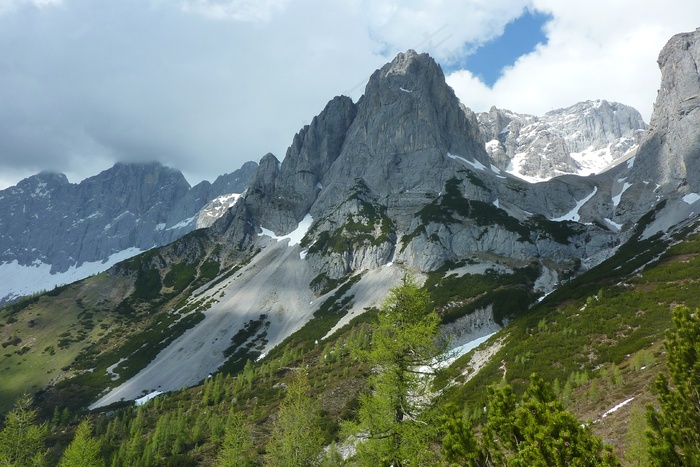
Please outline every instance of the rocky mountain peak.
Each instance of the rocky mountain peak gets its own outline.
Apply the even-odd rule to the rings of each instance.
[[[447,156],[448,152],[488,166],[489,162],[473,114],[461,105],[454,92],[446,83],[444,75],[438,64],[428,55],[409,50],[374,72],[357,104],[357,113],[348,131],[340,155],[324,178],[323,185],[329,190],[322,190],[313,211],[318,212],[344,201],[337,197],[352,190],[360,178],[370,192],[383,199],[404,191],[414,189],[441,191],[447,176],[446,167],[452,165]]]
[[[569,107],[551,111],[540,117],[499,109],[492,107],[490,111],[477,116],[488,153],[496,166],[513,174],[531,181],[540,181],[564,174],[575,174],[586,175],[599,172],[637,147],[647,127],[641,115],[636,109],[619,103],[599,100],[581,102]]]
[[[82,278],[106,269],[112,264],[154,246],[167,244],[195,229],[202,210],[210,201],[227,194],[242,192],[257,164],[251,162],[233,173],[220,176],[214,184],[203,182],[191,188],[181,172],[158,163],[117,163],[113,167],[73,185],[63,174],[43,172],[23,180],[16,185],[0,192],[0,303],[8,299]],[[208,223],[224,213],[236,199],[229,196],[206,212]]]
[[[649,135],[642,142],[635,165],[634,176],[637,181],[652,181],[661,186],[662,193],[680,189],[684,191],[700,192],[700,161],[697,156],[700,152],[700,141],[697,130],[700,126],[700,75],[699,71],[700,57],[700,27],[693,32],[678,34],[671,38],[659,54],[658,62],[661,72],[661,82],[651,119]]]

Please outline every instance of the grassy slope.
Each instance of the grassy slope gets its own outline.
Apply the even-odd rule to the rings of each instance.
[[[501,380],[505,367],[508,382],[520,391],[533,370],[557,385],[561,398],[581,420],[596,421],[592,427],[600,436],[615,443],[618,452],[624,452],[629,442],[626,426],[632,408],[654,400],[648,386],[659,371],[664,371],[663,334],[670,324],[670,310],[681,303],[692,308],[700,307],[700,237],[694,234],[666,251],[669,243],[659,238],[645,240],[635,237],[607,262],[557,290],[541,303],[524,313],[523,302],[534,298],[524,294],[520,303],[503,302],[500,313],[508,315],[508,305],[518,315],[503,332],[507,343],[474,379],[444,391],[439,406],[454,403],[478,415],[485,402],[484,387]],[[308,337],[319,335],[336,320],[333,315],[345,305],[340,293],[321,315],[302,331],[307,334],[294,336],[260,363],[236,368],[237,376],[218,377],[201,386],[183,390],[140,409],[126,408],[119,412],[120,424],[139,423],[146,441],[154,438],[158,423],[165,416],[186,417],[183,452],[190,451],[188,463],[207,464],[215,454],[221,433],[219,415],[225,414],[232,405],[246,413],[255,425],[255,437],[261,449],[291,369],[307,365],[314,395],[322,404],[327,441],[337,437],[340,421],[353,416],[358,396],[366,387],[367,368],[349,358],[350,349],[368,345],[372,313],[366,313],[325,342],[313,346]],[[11,355],[0,360],[11,381],[21,378],[13,366],[32,367],[33,378],[51,378],[59,362],[42,356],[43,342],[58,342],[58,337],[49,333],[49,324],[62,327],[77,336],[85,324],[75,324],[81,312],[77,299],[97,305],[101,295],[86,292],[91,281],[62,290],[59,299],[44,297],[22,311],[19,320],[1,327],[3,342],[11,342],[15,331],[23,336],[22,342],[2,350]],[[518,286],[512,276],[450,277],[447,269],[430,277],[427,283],[438,305],[457,301],[463,304],[462,311],[467,313],[486,297],[514,296]],[[113,432],[108,429],[109,418],[102,418],[97,430],[110,447],[105,451],[114,453],[127,442],[129,430]],[[198,269],[179,265],[165,282],[165,286],[186,289]],[[95,326],[82,339],[97,339],[102,324],[120,326],[91,306]],[[41,307],[44,300],[63,306],[63,312],[54,323],[47,322]],[[469,356],[457,361],[439,381],[457,380]],[[634,395],[635,400],[610,416],[597,421],[605,411]],[[14,354],[35,332],[36,343],[25,355]],[[537,275],[525,267],[515,278],[529,284]],[[73,343],[60,361],[69,361],[79,344]],[[193,430],[200,419],[208,420],[197,436]],[[37,319],[33,328],[27,327],[30,319]],[[176,455],[172,452],[162,454],[163,458]],[[6,323],[8,310],[0,318]],[[651,262],[642,273],[637,270]]]
[[[557,386],[560,396],[579,420],[593,422],[594,432],[616,446],[616,450],[624,455],[630,440],[626,427],[631,411],[655,400],[649,386],[658,373],[664,370],[663,338],[671,323],[671,310],[677,305],[700,308],[700,236],[696,234],[670,248],[642,271],[619,277],[615,271],[622,264],[628,272],[634,271],[644,257],[645,262],[650,258],[644,250],[658,252],[663,246],[661,240],[639,243],[561,289],[549,299],[508,325],[506,344],[480,373],[466,384],[448,389],[446,399],[473,411],[485,403],[484,386],[502,380],[505,367],[507,381],[518,389],[523,390],[530,373],[536,372]],[[458,377],[468,360],[466,356],[454,364],[443,381]],[[601,420],[602,413],[633,396],[633,402]]]
[[[506,328],[507,344],[477,377],[466,384],[456,386],[444,393],[437,409],[453,402],[473,412],[481,412],[484,400],[484,387],[502,379],[501,361],[506,363],[508,381],[521,389],[530,372],[536,371],[551,381],[559,379],[560,395],[581,420],[596,420],[607,410],[630,397],[636,397],[632,403],[593,425],[596,433],[615,444],[619,453],[627,447],[626,423],[631,408],[653,400],[647,386],[662,368],[661,337],[668,324],[671,301],[696,306],[697,289],[689,287],[686,294],[673,293],[677,285],[674,279],[684,280],[700,257],[699,237],[672,248],[659,263],[644,273],[619,284],[616,268],[623,263],[630,271],[649,259],[640,253],[639,244],[606,264],[560,290],[558,294],[517,318]],[[308,338],[294,336],[264,360],[243,370],[236,376],[218,377],[202,386],[182,391],[140,409],[147,443],[155,440],[159,420],[178,412],[187,414],[186,426],[196,426],[212,406],[216,413],[224,414],[232,407],[247,414],[254,427],[254,436],[261,451],[283,393],[281,389],[292,369],[307,365],[314,396],[322,405],[327,442],[335,438],[342,420],[353,416],[359,394],[366,389],[365,379],[369,370],[350,358],[351,349],[368,346],[372,313],[367,313],[325,342],[313,346]],[[499,275],[454,278],[447,269],[429,278],[427,284],[438,304],[461,299],[470,304],[472,299],[494,289]],[[200,438],[187,430],[182,434],[191,464],[207,465],[217,450],[216,420],[210,419]],[[457,362],[444,378],[443,382],[461,371],[466,358]],[[125,437],[110,437],[113,450],[127,441]],[[646,242],[642,247],[655,251],[664,246],[657,242]],[[127,407],[124,420],[129,420],[140,411]],[[511,287],[513,277],[501,277],[501,287]],[[532,274],[522,270],[521,280],[531,280]],[[581,293],[593,289],[598,298]],[[324,316],[318,316],[318,325],[324,321]],[[305,332],[315,329],[312,322]]]
[[[112,278],[108,283],[102,274],[42,296],[34,303],[29,303],[25,308],[9,307],[0,312],[0,340],[3,344],[0,366],[2,381],[0,388],[0,413],[7,411],[12,405],[17,396],[26,391],[34,392],[73,373],[66,370],[84,348],[104,337],[115,324],[115,318],[109,311],[116,304],[114,299],[127,292],[129,285],[125,278]]]

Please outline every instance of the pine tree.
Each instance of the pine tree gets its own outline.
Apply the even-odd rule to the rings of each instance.
[[[483,428],[481,440],[477,440],[471,432],[470,423],[465,419],[460,423],[452,419],[445,427],[447,432],[443,444],[443,452],[450,465],[479,467],[508,465],[513,467],[542,466],[554,467],[574,465],[582,467],[591,466],[620,466],[619,462],[609,449],[573,416],[563,408],[549,385],[533,374],[528,390],[518,403],[510,385],[497,388],[492,386],[488,388],[487,422]]]
[[[439,352],[435,342],[439,321],[437,314],[432,310],[428,293],[420,289],[411,277],[407,275],[399,287],[393,289],[379,310],[377,326],[373,332],[369,351],[360,353],[374,368],[369,380],[372,391],[362,396],[358,415],[359,423],[349,428],[363,440],[357,447],[358,457],[363,465],[392,465],[396,467],[417,464],[430,464],[433,460],[433,451],[428,448],[433,433],[429,424],[419,418],[429,399],[429,380],[423,368],[430,364]]]
[[[673,322],[676,330],[668,332],[665,344],[668,370],[673,386],[665,375],[660,374],[653,388],[658,395],[661,412],[656,411],[651,405],[647,409],[647,419],[650,429],[648,433],[649,453],[653,465],[664,466],[700,466],[700,314],[697,309],[694,313],[686,307],[677,307],[673,312]]]
[[[216,466],[221,467],[244,467],[254,465],[254,459],[253,444],[251,438],[251,429],[247,424],[242,414],[231,409],[227,419],[226,428],[223,443],[217,459]]]
[[[87,466],[94,467],[104,467],[105,464],[100,455],[100,442],[92,436],[93,426],[92,422],[89,418],[85,418],[77,427],[73,440],[64,452],[58,467],[83,467]]]
[[[305,370],[300,370],[295,373],[293,380],[289,383],[286,396],[281,405],[277,419],[274,424],[271,436],[266,449],[267,453],[265,464],[272,467],[306,467],[316,465],[323,445],[323,440],[319,426],[319,412],[315,402],[310,395],[310,388]]]
[[[46,435],[46,424],[38,424],[36,410],[31,407],[31,399],[28,394],[24,394],[17,401],[14,408],[6,417],[3,428],[0,432],[0,465],[18,467],[45,465],[45,452],[44,443]]]

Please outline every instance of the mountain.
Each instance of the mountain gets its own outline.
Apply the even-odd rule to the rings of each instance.
[[[408,50],[372,74],[359,101],[337,96],[295,136],[283,160],[265,154],[239,199],[209,226],[112,266],[106,272],[0,309],[3,379],[0,394],[4,410],[23,389],[37,390],[37,402],[48,415],[57,407],[104,412],[99,430],[115,464],[157,463],[210,464],[222,439],[223,414],[232,408],[248,416],[258,441],[268,438],[293,367],[305,367],[326,416],[327,444],[341,440],[340,424],[357,416],[357,401],[370,390],[367,380],[374,370],[355,358],[353,349],[367,349],[380,302],[408,273],[417,276],[440,318],[443,337],[469,354],[456,360],[434,385],[436,420],[453,406],[471,422],[483,422],[484,386],[507,379],[520,391],[532,370],[549,379],[580,416],[600,417],[591,427],[618,442],[624,420],[611,429],[604,418],[633,393],[637,405],[653,401],[648,385],[666,361],[660,345],[674,305],[700,306],[695,278],[699,257],[698,117],[700,31],[674,36],[660,54],[662,85],[649,126],[636,148],[603,172],[587,176],[567,174],[532,184],[500,168],[486,150],[480,118],[460,104],[438,65],[427,55]],[[601,101],[546,117],[560,122],[581,120],[586,107],[607,116],[621,114],[632,128],[635,112]],[[600,132],[584,133],[580,122],[572,125],[581,135],[560,137],[571,151],[599,141]],[[495,111],[496,135],[518,119]],[[129,407],[132,401],[172,392],[139,410]],[[616,134],[614,119],[601,126],[603,134]],[[648,373],[631,360],[650,361]],[[177,419],[177,433],[164,428]],[[153,451],[127,447],[158,445]],[[618,384],[618,373],[630,379]]]
[[[220,271],[236,270],[234,276],[199,290],[190,305],[180,302],[181,313],[203,303],[198,323],[178,336],[135,376],[116,386],[92,405],[98,407],[154,390],[165,391],[198,383],[226,362],[228,354],[256,350],[256,356],[270,352],[324,309],[324,304],[342,283],[350,287],[346,294],[357,297],[340,325],[380,301],[390,286],[397,284],[407,269],[428,273],[454,263],[465,263],[461,273],[480,274],[493,270],[513,283],[488,292],[468,310],[485,309],[484,321],[502,324],[505,317],[525,311],[539,294],[550,292],[558,283],[591,267],[608,257],[619,243],[620,233],[603,222],[596,211],[581,207],[600,189],[596,182],[581,177],[559,178],[546,184],[530,184],[493,166],[484,148],[475,115],[459,103],[438,65],[426,54],[407,51],[371,75],[364,94],[356,104],[346,97],[335,98],[296,136],[281,163],[272,153],[263,157],[247,191],[225,215],[195,239],[188,236],[165,249],[148,254],[148,261],[122,263],[111,270],[111,276],[132,278],[137,289],[146,276],[162,281],[164,294],[167,279],[189,264],[192,269],[190,280],[196,280],[204,265],[216,262]],[[245,341],[229,348],[247,324],[262,321],[261,327]],[[129,308],[139,309],[132,299]]]
[[[622,104],[600,100],[581,102],[567,108],[550,111],[541,117],[517,113],[492,107],[489,112],[478,114],[479,128],[489,154],[495,165],[500,169],[534,182],[546,180],[558,175],[569,174],[587,175],[599,173],[619,159],[636,150],[647,127],[638,111]]]
[[[221,214],[222,203],[215,200],[220,196],[243,192],[248,179],[258,166],[251,161],[235,172],[221,176],[212,184],[205,181],[191,188],[180,172],[157,163],[145,164],[119,164],[78,184],[70,184],[64,174],[42,173],[22,180],[15,186],[0,191],[0,274],[0,303],[25,295],[77,280],[105,270],[117,262],[154,247],[169,243],[209,221],[204,219]],[[218,205],[206,208],[210,202]]]

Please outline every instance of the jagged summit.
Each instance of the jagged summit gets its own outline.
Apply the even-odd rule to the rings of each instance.
[[[635,177],[639,180],[653,181],[661,185],[664,192],[672,191],[679,188],[685,191],[700,192],[700,135],[697,130],[700,126],[700,79],[698,70],[700,61],[700,27],[693,32],[679,34],[672,37],[659,54],[658,62],[661,72],[661,82],[651,119],[649,135],[642,143],[637,160]]]
[[[0,301],[74,281],[104,270],[116,262],[151,248],[169,243],[195,229],[200,211],[210,201],[224,194],[241,192],[258,164],[252,163],[231,174],[219,177],[215,183],[203,182],[192,188],[180,171],[155,163],[119,163],[100,173],[75,184],[69,182],[64,174],[45,172],[24,179],[15,186],[0,191],[0,296]]]
[[[633,108],[619,103],[598,100],[581,102],[569,107],[550,111],[540,117],[503,110],[492,107],[489,112],[479,114],[480,131],[486,143],[486,148],[495,165],[515,175],[531,181],[540,181],[564,174],[588,175],[599,172],[637,148],[647,126],[639,112]]]

